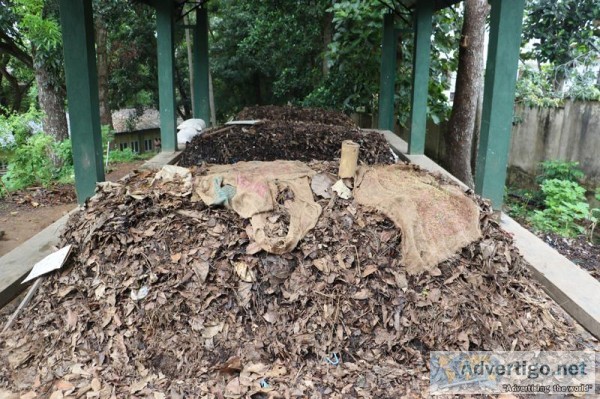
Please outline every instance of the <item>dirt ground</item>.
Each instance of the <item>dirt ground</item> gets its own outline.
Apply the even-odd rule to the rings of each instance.
[[[63,216],[76,206],[76,200],[73,186],[59,186],[47,189],[25,190],[15,193],[11,197],[0,200],[0,256],[3,256]],[[118,180],[130,172],[140,167],[145,161],[137,161],[130,163],[122,163],[110,167],[111,171],[107,175],[107,180],[114,181]]]
[[[590,243],[585,237],[580,237],[573,239],[568,239],[555,234],[538,234],[545,242],[574,263],[589,271],[591,275],[600,281],[600,244],[596,242],[595,244]]]

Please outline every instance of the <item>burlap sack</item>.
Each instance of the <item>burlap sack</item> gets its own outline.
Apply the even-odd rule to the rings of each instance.
[[[310,185],[310,177],[317,173],[299,161],[284,161],[262,162],[254,161],[252,162],[242,162],[232,165],[215,165],[210,167],[207,174],[198,178],[195,185],[196,194],[208,205],[221,204],[229,206],[242,217],[250,218],[252,227],[250,231],[251,238],[265,251],[276,254],[286,253],[295,248],[300,239],[315,226],[321,213],[321,207],[314,201]],[[284,206],[289,214],[290,222],[285,238],[271,237],[265,228],[268,219],[276,208],[277,194],[286,189],[293,192],[293,200],[286,201]]]
[[[360,167],[357,173],[354,192],[354,197],[359,204],[381,212],[391,219],[402,232],[402,251],[403,261],[409,274],[418,274],[424,271],[433,269],[436,265],[450,257],[467,245],[481,237],[478,206],[463,193],[461,189],[453,185],[440,184],[433,176],[406,165],[385,165],[387,166]]]

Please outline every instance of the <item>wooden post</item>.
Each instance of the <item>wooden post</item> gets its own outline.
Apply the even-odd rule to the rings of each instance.
[[[194,43],[194,52],[193,56],[194,62],[194,96],[195,100],[194,117],[203,119],[209,127],[211,120],[209,90],[209,56],[208,33],[208,14],[206,8],[199,8],[196,12],[196,23],[194,29],[193,39]]]
[[[524,0],[490,0],[491,10],[489,47],[486,67],[481,130],[477,161],[475,184],[475,191],[484,197],[491,199],[494,209],[500,210],[502,206],[512,125],[515,89],[521,40]]]
[[[177,151],[176,113],[174,70],[174,37],[173,29],[174,7],[172,1],[162,1],[156,1],[157,36],[158,76],[160,117],[161,131],[161,147],[162,151]]]
[[[409,154],[424,154],[425,145],[429,77],[431,42],[433,7],[433,0],[421,0],[416,3],[413,63],[412,92],[410,117]]]
[[[383,39],[382,44],[382,54],[380,70],[379,108],[378,125],[378,129],[394,131],[394,107],[395,81],[397,48],[397,35],[394,26],[394,13],[389,13],[384,15]]]
[[[60,0],[59,3],[65,65],[65,69],[70,127],[75,175],[75,184],[78,202],[82,203],[95,193],[96,183],[104,180],[103,155],[99,109],[98,80],[95,54],[92,6],[91,0],[72,1],[68,0]]]
[[[357,169],[359,152],[360,145],[350,140],[346,140],[342,142],[341,156],[339,170],[339,174],[338,172],[340,178],[354,178]]]

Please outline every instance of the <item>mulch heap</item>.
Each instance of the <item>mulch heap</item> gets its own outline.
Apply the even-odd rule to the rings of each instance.
[[[313,160],[332,160],[340,157],[341,142],[345,140],[352,140],[361,145],[360,156],[361,162],[368,164],[390,164],[395,162],[395,157],[385,138],[377,132],[364,132],[355,125],[350,118],[342,113],[317,109],[307,109],[288,106],[281,107],[273,106],[245,108],[237,117],[236,120],[261,120],[253,125],[235,125],[210,129],[195,137],[184,150],[179,164],[186,167],[208,163],[229,164],[241,161],[272,161],[282,159],[309,162]]]
[[[490,205],[470,196],[480,208],[480,225],[483,237],[431,270],[413,275],[407,273],[399,250],[403,237],[389,218],[336,196],[315,199],[323,210],[317,224],[291,252],[279,255],[249,249],[248,222],[227,208],[209,207],[181,190],[181,185],[153,181],[154,173],[146,171],[128,177],[120,184],[104,183],[84,211],[72,215],[61,244],[73,243],[76,249],[66,270],[48,276],[9,334],[0,341],[0,386],[22,393],[32,391],[40,397],[57,397],[243,398],[375,398],[428,397],[430,350],[573,350],[584,345],[571,320],[564,315],[533,280],[507,234],[491,219]],[[313,162],[309,166],[316,171],[336,173],[336,162]],[[203,176],[205,166],[192,169],[194,176]]]
[[[76,202],[76,194],[73,185],[65,184],[55,184],[49,187],[35,187],[24,189],[14,192],[8,193],[3,199],[2,201],[11,202],[24,207],[35,207],[33,208],[64,204],[68,204]]]
[[[332,110],[328,110],[317,108],[307,108],[291,106],[278,106],[268,105],[266,106],[245,107],[236,117],[237,120],[263,120],[293,122],[300,122],[318,124],[332,125],[353,128],[357,127],[351,118],[340,112]]]

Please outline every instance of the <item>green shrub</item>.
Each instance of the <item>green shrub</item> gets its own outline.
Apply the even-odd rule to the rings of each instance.
[[[584,172],[579,168],[579,162],[572,162],[556,160],[542,162],[540,165],[541,173],[537,177],[538,183],[542,183],[546,180],[553,180],[551,179],[564,180],[578,182],[584,178],[585,176]]]
[[[7,188],[12,191],[17,190],[36,185],[47,186],[51,184],[55,180],[66,183],[73,181],[73,166],[72,147],[69,139],[59,143],[56,143],[53,137],[44,133],[38,133],[28,138],[21,145],[17,146],[9,160],[7,172],[2,178]]]
[[[111,150],[109,153],[109,163],[113,163],[132,162],[138,159],[138,153],[133,152],[130,148],[126,148],[122,150]]]
[[[53,176],[54,166],[50,156],[52,151],[52,147],[54,142],[52,137],[43,133],[39,133],[30,137],[22,144],[16,148],[10,159],[7,169],[7,173],[3,176],[3,180],[9,190],[16,190],[35,185],[41,185],[46,186],[50,184]]]
[[[55,175],[54,177],[58,182],[66,184],[74,182],[74,168],[72,148],[72,143],[70,139],[67,139],[59,143],[54,143],[54,153],[59,162],[55,171]]]
[[[111,150],[109,153],[109,163],[118,163],[131,162],[148,159],[156,155],[155,153],[150,151],[142,153],[137,153],[133,151],[129,148],[126,148],[122,150]]]
[[[576,182],[566,180],[550,179],[544,181],[541,186],[542,191],[545,197],[544,202],[545,209],[534,211],[533,216],[529,219],[533,226],[538,230],[546,232],[554,232],[567,237],[573,237],[585,233],[585,228],[580,224],[590,218],[590,214],[589,205],[586,200],[585,193],[585,189]]]
[[[11,149],[25,143],[31,136],[32,130],[31,123],[40,124],[43,118],[43,113],[32,106],[26,113],[20,113],[10,114],[6,116],[0,114],[0,137],[11,135],[13,139],[11,146],[10,144]],[[0,141],[9,141],[5,139]]]

